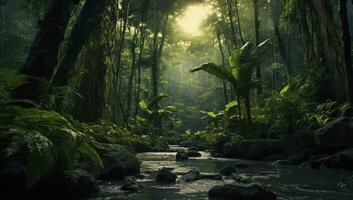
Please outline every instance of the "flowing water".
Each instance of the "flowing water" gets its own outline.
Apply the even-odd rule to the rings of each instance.
[[[154,181],[154,172],[163,167],[168,167],[173,168],[180,178],[182,174],[192,169],[198,170],[202,173],[216,173],[222,168],[239,162],[247,164],[250,167],[246,169],[238,169],[237,176],[242,180],[258,183],[263,186],[276,193],[280,200],[353,200],[353,172],[338,170],[323,169],[317,170],[303,167],[293,166],[282,166],[276,167],[272,166],[270,162],[254,161],[248,161],[233,159],[212,158],[208,153],[202,151],[202,157],[198,158],[192,158],[187,161],[179,162],[175,161],[175,152],[165,152],[161,153],[142,153],[137,156],[142,161],[141,172],[145,177],[137,180],[144,187],[137,193],[127,193],[120,190],[121,181],[107,182],[100,182],[100,192],[90,199],[92,200],[115,199],[140,200],[179,200],[208,199],[207,194],[210,189],[214,186],[234,182],[234,178],[224,179],[223,181],[201,180],[187,183],[177,180],[177,184],[161,185]],[[176,150],[181,148],[173,145],[171,149]]]

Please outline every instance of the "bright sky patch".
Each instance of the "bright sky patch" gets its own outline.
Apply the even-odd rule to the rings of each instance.
[[[187,8],[183,15],[177,19],[177,23],[185,32],[190,34],[193,35],[197,35],[201,33],[200,29],[203,22],[211,12],[211,8],[209,6],[199,5],[194,5],[196,6],[191,6]]]

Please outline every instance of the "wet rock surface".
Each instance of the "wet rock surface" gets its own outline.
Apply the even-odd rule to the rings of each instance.
[[[256,184],[247,184],[249,185],[241,184],[229,184],[221,186],[216,186],[211,189],[208,194],[211,199],[215,199],[236,200],[276,200],[277,196],[272,192],[267,190]]]
[[[174,172],[173,173],[171,169],[167,168],[162,168],[158,173],[156,176],[156,181],[159,183],[175,183],[177,178],[177,176]]]
[[[142,186],[141,185],[137,183],[137,181],[135,177],[130,176],[125,178],[122,187],[121,185],[121,190],[129,192],[138,192],[141,188],[142,190]]]
[[[227,166],[220,170],[219,173],[225,176],[228,176],[234,173],[237,173],[237,169],[246,169],[250,167],[247,164],[243,163],[238,163],[236,164]]]
[[[199,179],[201,175],[199,171],[191,170],[181,177],[181,180],[187,182],[199,180]]]
[[[237,170],[235,166],[228,166],[226,167],[221,170],[220,171],[219,173],[225,176],[228,176],[232,174],[237,172]]]
[[[198,171],[194,170],[190,170],[190,171],[183,175],[180,179],[181,180],[185,182],[188,182],[202,180],[222,180],[222,176],[219,174],[202,174]]]
[[[184,161],[189,159],[189,158],[186,154],[185,152],[177,152],[176,156],[176,160],[179,161]]]

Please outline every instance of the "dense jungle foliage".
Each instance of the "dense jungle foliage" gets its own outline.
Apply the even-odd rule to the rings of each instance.
[[[330,155],[353,147],[353,81],[352,60],[353,2],[348,0],[105,0],[0,0],[0,171],[1,191],[9,192],[20,191],[36,196],[38,191],[45,191],[49,194],[63,182],[66,187],[60,187],[61,198],[86,196],[97,189],[87,185],[88,192],[78,189],[92,179],[113,179],[138,174],[140,164],[134,154],[152,151],[165,152],[169,145],[179,145],[204,150],[209,148],[213,156],[260,160],[271,155],[282,153],[300,163],[306,161],[314,155]]]

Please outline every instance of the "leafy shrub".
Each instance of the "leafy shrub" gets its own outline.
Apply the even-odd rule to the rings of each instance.
[[[91,165],[98,166],[101,170],[103,167],[100,157],[93,147],[94,140],[76,129],[71,123],[58,113],[36,109],[26,109],[18,107],[5,107],[0,110],[0,137],[2,141],[5,141],[5,145],[1,149],[1,155],[5,158],[18,155],[24,155],[28,158],[27,163],[27,185],[32,186],[39,181],[42,177],[55,170],[70,171],[79,168],[79,160],[83,159],[89,161]]]

